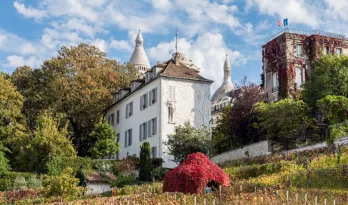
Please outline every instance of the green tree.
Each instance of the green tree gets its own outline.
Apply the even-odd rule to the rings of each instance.
[[[335,96],[329,95],[324,98],[318,101],[317,104],[318,111],[322,114],[323,121],[329,123],[328,130],[329,131],[327,140],[331,143],[337,138],[345,136],[348,134],[348,98],[347,98],[343,96]]]
[[[215,139],[215,135],[219,135],[219,140],[218,144],[224,144],[225,149],[221,149],[222,147],[220,146],[220,152],[226,151],[255,142],[260,141],[258,134],[257,136],[251,135],[254,132],[249,132],[248,127],[251,118],[253,117],[252,108],[255,103],[261,102],[265,100],[266,96],[264,92],[260,86],[248,81],[244,79],[239,87],[233,93],[234,97],[232,106],[226,107],[221,111],[221,114],[214,132],[213,138]]]
[[[120,147],[120,143],[116,143],[116,134],[112,126],[107,123],[98,123],[90,135],[92,138],[96,139],[96,141],[94,145],[89,151],[94,158],[101,158],[105,156],[110,156],[115,155],[117,151],[119,151]]]
[[[151,174],[152,170],[151,159],[150,148],[150,144],[149,142],[145,142],[141,145],[140,158],[140,164],[139,177],[140,181],[151,181]]]
[[[303,100],[312,108],[316,109],[317,101],[323,98],[328,95],[332,95],[343,96],[348,97],[348,57],[342,56],[330,55],[326,55],[319,59],[315,66],[308,81],[304,85],[304,90],[302,94]]]
[[[212,147],[213,145],[209,131],[205,128],[197,129],[191,126],[189,122],[185,122],[184,125],[175,126],[175,130],[174,134],[168,135],[168,140],[166,144],[169,150],[169,154],[174,155],[174,161],[179,163],[185,159],[189,154],[199,152],[203,153],[209,156],[212,152]]]
[[[68,138],[68,133],[66,127],[62,128],[59,128],[58,120],[53,118],[52,114],[48,112],[43,112],[38,118],[36,123],[36,127],[32,136],[26,140],[27,145],[18,157],[18,163],[23,166],[18,168],[22,171],[34,171],[41,172],[45,169],[45,165],[49,158],[55,156],[75,156],[76,152],[71,142]]]
[[[292,99],[285,99],[274,103],[266,103],[262,102],[255,105],[254,107],[255,111],[259,113],[260,121],[258,126],[263,130],[267,138],[272,140],[278,144],[279,144],[281,148],[289,149],[296,141],[300,137],[306,137],[306,131],[309,129],[316,129],[316,120],[310,116],[310,110],[308,106],[302,101],[296,101]]]
[[[136,78],[136,70],[130,64],[122,65],[117,62],[106,57],[106,53],[102,52],[96,47],[85,44],[71,47],[63,47],[58,51],[58,55],[49,60],[45,61],[40,69],[31,69],[27,67],[18,68],[14,73],[12,77],[15,84],[26,99],[23,113],[25,113],[26,117],[31,123],[31,128],[35,130],[35,120],[37,115],[43,110],[52,109],[55,113],[65,113],[65,119],[69,120],[69,129],[73,134],[73,141],[77,146],[79,156],[86,156],[89,150],[95,143],[89,135],[93,129],[103,116],[103,110],[112,103],[113,98],[112,93],[114,93],[124,86],[128,86],[131,81]]]
[[[9,160],[6,157],[5,152],[9,152],[10,150],[8,148],[4,147],[2,143],[0,141],[0,174],[2,174],[7,173],[10,169],[11,171],[11,168],[9,164]]]

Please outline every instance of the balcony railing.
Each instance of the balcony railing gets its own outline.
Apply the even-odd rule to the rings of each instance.
[[[316,30],[310,31],[306,31],[295,29],[286,28],[281,31],[275,34],[271,37],[270,37],[269,41],[270,41],[285,33],[290,33],[304,35],[309,35],[307,36],[314,35],[318,35],[325,36],[333,38],[343,39],[344,40],[348,40],[348,39],[345,35],[341,34],[337,34],[323,31]]]

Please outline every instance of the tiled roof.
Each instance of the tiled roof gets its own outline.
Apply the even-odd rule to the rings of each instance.
[[[170,62],[168,65],[160,75],[163,76],[172,77],[189,79],[202,81],[213,82],[210,80],[205,78],[200,75],[199,75],[197,71],[193,69],[191,69],[184,65],[177,65],[173,62]]]
[[[110,180],[115,180],[116,178],[112,173],[108,172],[105,173],[106,176],[102,176],[101,174],[96,172],[93,172],[89,174],[86,178],[87,181],[89,182],[100,183],[104,183],[102,182],[106,183]]]

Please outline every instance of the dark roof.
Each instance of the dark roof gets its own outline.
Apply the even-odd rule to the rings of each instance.
[[[91,172],[93,173],[88,174],[87,178],[86,176],[86,181],[90,182],[91,184],[91,182],[98,183],[106,183],[110,181],[108,180],[115,180],[116,178],[112,173],[108,172],[105,173],[105,176],[103,176],[99,173],[95,172]]]

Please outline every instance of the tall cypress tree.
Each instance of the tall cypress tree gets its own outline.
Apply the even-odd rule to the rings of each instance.
[[[151,165],[150,148],[150,144],[149,142],[145,142],[141,145],[140,160],[140,166],[139,177],[140,181],[151,181]]]

